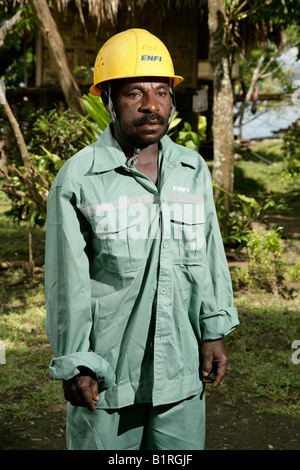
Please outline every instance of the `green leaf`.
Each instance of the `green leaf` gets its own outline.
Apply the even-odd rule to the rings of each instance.
[[[100,97],[98,97],[89,93],[88,95],[84,95],[82,101],[88,113],[93,120],[98,126],[101,131],[104,131],[107,126],[111,121],[110,116],[103,103]]]

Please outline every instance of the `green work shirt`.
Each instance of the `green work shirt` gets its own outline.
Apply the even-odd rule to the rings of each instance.
[[[166,135],[160,142],[157,185],[134,168],[127,168],[125,155],[107,127],[96,143],[89,145],[68,160],[58,174],[49,193],[46,233],[45,286],[47,312],[46,319],[46,331],[54,356],[50,364],[50,372],[55,379],[68,379],[78,374],[78,366],[84,366],[93,370],[98,378],[100,397],[97,408],[118,408],[138,402],[152,402],[154,406],[178,401],[201,391],[201,346],[203,341],[218,339],[228,334],[238,325],[237,311],[233,304],[231,281],[213,200],[211,177],[207,165],[199,154],[176,144]]]

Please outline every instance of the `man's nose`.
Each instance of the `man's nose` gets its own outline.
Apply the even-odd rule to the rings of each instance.
[[[143,112],[149,112],[153,113],[158,111],[159,110],[159,106],[157,101],[154,95],[149,93],[144,95],[143,98],[140,108],[140,111]]]

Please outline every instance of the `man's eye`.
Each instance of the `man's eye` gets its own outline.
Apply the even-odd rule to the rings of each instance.
[[[130,97],[134,97],[133,98],[138,96],[141,94],[138,92],[131,92],[126,96]]]

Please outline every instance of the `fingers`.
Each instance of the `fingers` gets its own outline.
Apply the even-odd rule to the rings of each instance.
[[[216,377],[215,374],[211,371],[212,372],[208,372],[203,370],[203,381],[206,383],[211,383],[215,381],[216,379]]]
[[[87,408],[91,411],[94,412],[96,408],[94,403],[93,402],[93,396],[91,387],[91,383],[85,383],[89,381],[82,380],[82,377],[80,381],[81,382],[83,382],[81,386],[79,387],[79,391],[77,392],[79,396],[81,404],[78,406],[82,406]]]
[[[216,340],[208,343],[204,343],[202,351],[203,365],[203,377],[202,379],[203,383],[211,383],[213,388],[216,388],[220,384],[223,379],[225,375],[228,362],[228,357],[226,349],[223,340]]]
[[[72,381],[72,379],[68,380],[64,380],[63,383],[63,387],[64,395],[65,399],[73,405],[76,406],[76,404],[80,401],[78,396],[76,390],[75,386],[73,386]]]
[[[91,411],[94,412],[96,409],[94,402],[99,399],[98,392],[98,382],[90,377],[77,376],[67,381],[63,381],[63,387],[65,398],[68,401],[74,406],[78,406],[85,407]]]
[[[226,362],[218,362],[210,364],[210,368],[209,372],[203,370],[203,382],[212,384],[212,387],[215,388],[220,385],[220,384],[224,377],[226,373],[227,361],[223,360]]]
[[[225,370],[224,373],[222,369],[218,369],[215,374],[212,371],[209,375],[210,379],[210,383],[212,383],[212,387],[215,388],[218,386],[219,386],[225,375]]]

